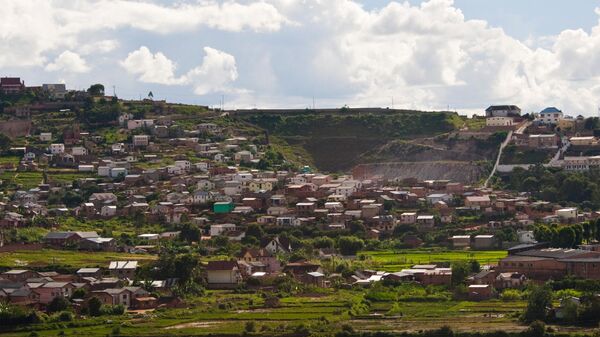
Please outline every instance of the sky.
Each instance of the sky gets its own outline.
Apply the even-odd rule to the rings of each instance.
[[[115,92],[120,98],[140,98],[152,91],[154,98],[177,102],[218,106],[223,99],[225,109],[246,108],[277,108],[334,107],[386,107],[432,110],[455,110],[461,113],[481,113],[487,106],[495,104],[517,104],[526,112],[538,111],[547,106],[556,106],[569,115],[598,115],[600,101],[600,0],[501,0],[414,0],[400,1],[378,0],[190,0],[184,1],[144,0],[135,1],[115,0],[4,0],[0,18],[0,76],[21,76],[29,86],[47,83],[66,83],[69,89],[84,89],[95,82],[104,84],[109,95]]]

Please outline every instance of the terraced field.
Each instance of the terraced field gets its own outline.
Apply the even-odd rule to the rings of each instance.
[[[102,266],[106,267],[110,261],[121,260],[137,260],[142,262],[157,259],[152,255],[130,254],[111,252],[87,252],[60,250],[43,249],[35,251],[28,250],[26,251],[6,252],[0,253],[0,268],[38,267],[50,265],[59,265],[74,268]]]
[[[55,336],[61,331],[65,331],[66,335],[106,336],[115,326],[119,326],[122,335],[148,336],[157,335],[181,336],[188,335],[215,335],[239,334],[243,332],[247,322],[254,322],[256,332],[261,332],[265,336],[274,336],[294,333],[306,328],[313,332],[330,332],[340,328],[344,324],[349,324],[357,331],[405,331],[426,330],[448,325],[454,329],[463,331],[475,329],[517,331],[523,330],[525,326],[520,325],[515,317],[524,308],[525,302],[502,302],[498,301],[480,302],[447,301],[439,302],[399,302],[402,314],[387,317],[386,313],[395,302],[380,302],[373,304],[370,313],[360,317],[351,317],[348,312],[351,305],[362,298],[362,292],[354,290],[328,290],[308,296],[282,298],[279,308],[266,308],[260,295],[252,294],[236,294],[230,291],[212,291],[206,296],[190,300],[190,308],[131,314],[119,317],[93,318],[77,322],[72,326],[56,327],[50,324],[34,326],[40,336]],[[10,333],[10,336],[26,336],[29,332]]]

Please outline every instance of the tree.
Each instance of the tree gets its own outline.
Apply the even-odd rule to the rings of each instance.
[[[88,313],[92,316],[99,316],[101,315],[101,311],[102,303],[97,297],[93,297],[88,300]]]
[[[49,303],[47,308],[48,312],[52,313],[62,311],[68,309],[70,304],[68,300],[63,297],[58,296],[60,297],[56,297]]]
[[[253,237],[257,239],[259,242],[263,237],[265,233],[261,225],[255,224],[249,224],[246,230],[246,236],[249,237]]]
[[[87,90],[88,94],[89,94],[92,96],[104,96],[105,93],[105,89],[103,85],[101,84],[92,84]]]
[[[527,322],[532,322],[537,320],[544,321],[546,318],[546,308],[550,307],[552,303],[552,294],[551,289],[547,286],[533,286],[529,295],[528,300],[527,306],[524,313],[523,319]]]
[[[333,239],[329,237],[323,236],[322,237],[318,237],[313,240],[313,246],[316,248],[333,248],[335,243]]]
[[[354,236],[343,236],[338,239],[338,247],[342,255],[355,255],[360,250],[364,248],[364,241]]]
[[[6,135],[2,133],[0,133],[0,151],[4,152],[10,150],[11,146],[11,139]]]
[[[455,262],[451,264],[452,273],[451,282],[452,286],[456,286],[464,284],[465,281],[468,275],[470,274],[471,268],[470,264],[464,261],[458,261],[460,262]]]
[[[184,223],[186,224],[183,224],[180,230],[180,234],[179,235],[180,239],[189,243],[194,242],[200,240],[201,232],[197,225],[195,225],[188,223]]]
[[[572,226],[564,226],[559,229],[558,234],[558,247],[565,248],[571,248],[575,245],[576,239],[576,234]]]

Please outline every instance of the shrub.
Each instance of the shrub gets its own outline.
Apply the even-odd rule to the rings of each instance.
[[[250,333],[255,331],[256,329],[255,322],[253,321],[249,321],[245,323],[245,327],[244,328],[245,332],[249,332]]]
[[[64,311],[60,313],[58,317],[58,320],[64,322],[68,322],[73,320],[73,315],[71,312],[67,311]]]
[[[512,301],[517,301],[521,299],[522,297],[522,292],[518,290],[514,289],[506,289],[501,293],[500,298],[503,301],[507,301],[505,302]]]

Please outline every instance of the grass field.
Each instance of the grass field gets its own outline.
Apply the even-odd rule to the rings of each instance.
[[[303,296],[282,298],[279,308],[265,308],[263,299],[255,294],[238,294],[228,291],[209,291],[206,296],[190,300],[188,309],[173,309],[144,314],[130,315],[99,318],[90,318],[66,324],[43,324],[27,328],[35,329],[40,336],[55,336],[61,331],[65,331],[66,335],[104,336],[110,333],[115,326],[119,326],[122,335],[131,336],[146,336],[167,335],[172,336],[242,334],[246,322],[254,322],[257,331],[256,335],[267,336],[275,336],[289,334],[304,326],[314,333],[335,331],[345,324],[349,324],[357,331],[404,331],[427,330],[446,325],[460,331],[489,330],[520,331],[526,328],[515,319],[524,306],[524,302],[502,302],[498,301],[478,302],[454,301],[432,302],[397,302],[401,312],[393,316],[386,315],[388,311],[396,302],[383,302],[372,306],[369,314],[359,317],[351,317],[348,312],[352,304],[363,297],[363,292],[356,290],[338,290],[328,289],[320,293]],[[27,336],[30,330],[10,334],[10,336]]]
[[[42,182],[43,176],[42,172],[22,172],[10,171],[6,171],[0,174],[0,180],[3,180],[5,183],[21,185],[23,188],[27,189],[32,188],[38,186]]]
[[[49,265],[60,265],[74,268],[89,267],[106,267],[110,261],[119,260],[137,260],[142,262],[156,259],[156,256],[151,255],[133,254],[110,252],[88,252],[72,251],[43,249],[38,251],[28,251],[6,252],[0,253],[0,268],[33,267],[41,267]]]
[[[465,261],[476,260],[483,264],[495,264],[499,260],[507,255],[507,251],[473,251],[441,250],[410,249],[405,250],[369,251],[361,253],[366,256],[373,268],[382,269],[386,271],[398,271],[399,269],[411,267],[412,265],[419,264],[444,263],[449,263],[457,261]]]

